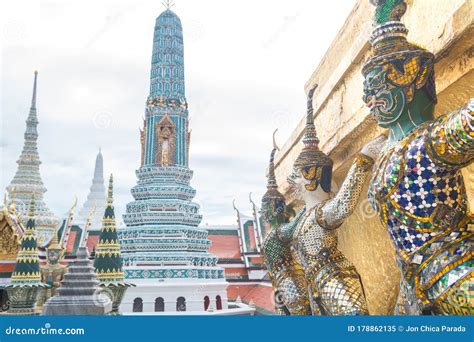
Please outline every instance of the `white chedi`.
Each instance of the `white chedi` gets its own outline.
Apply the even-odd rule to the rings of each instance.
[[[17,161],[18,167],[14,177],[7,188],[11,199],[23,223],[26,224],[28,217],[28,209],[31,198],[34,194],[36,208],[35,215],[36,229],[39,245],[46,246],[52,238],[55,229],[59,222],[58,218],[47,206],[44,201],[44,195],[47,190],[43,183],[40,173],[40,167],[41,163],[38,150],[38,132],[37,127],[39,122],[38,120],[36,106],[37,80],[38,73],[35,71],[32,101],[28,117],[26,121],[26,129],[24,135],[24,145],[20,156]]]
[[[95,209],[95,211],[91,219],[90,226],[90,230],[100,230],[102,218],[106,205],[106,195],[104,182],[103,165],[103,157],[100,149],[96,158],[93,178],[89,193],[86,200],[83,205],[78,214],[77,223],[83,228],[88,219],[91,212]]]

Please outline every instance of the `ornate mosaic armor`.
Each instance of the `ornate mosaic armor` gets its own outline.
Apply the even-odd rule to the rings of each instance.
[[[273,228],[268,234],[265,239],[263,246],[263,253],[265,257],[265,261],[275,292],[275,298],[276,308],[279,314],[294,315],[310,315],[312,314],[309,300],[304,272],[300,264],[296,263],[291,254],[290,245],[281,239],[278,228]]]
[[[354,210],[365,182],[373,165],[373,159],[361,154],[357,157],[339,191],[334,198],[321,202],[312,208],[304,208],[290,221],[284,198],[278,190],[275,178],[273,161],[276,150],[275,145],[270,161],[267,191],[262,200],[262,214],[270,223],[272,228],[263,245],[263,254],[275,291],[277,308],[287,314],[340,315],[364,315],[368,313],[364,292],[360,277],[355,268],[337,248],[337,236],[335,231]],[[319,149],[317,136],[313,121],[312,96],[314,89],[309,94],[307,120],[303,141],[304,148],[295,162],[295,169],[288,181],[294,186],[301,175],[305,180],[304,191],[311,192],[315,191],[320,187],[323,194],[331,192],[332,160]]]
[[[382,222],[386,226],[395,247],[399,266],[402,273],[401,291],[396,309],[396,314],[474,314],[472,289],[474,285],[473,248],[473,218],[467,211],[467,197],[460,169],[474,161],[474,101],[470,100],[464,108],[434,120],[434,106],[436,99],[434,76],[434,57],[432,53],[406,40],[408,30],[400,20],[406,9],[405,1],[371,0],[376,7],[375,26],[371,39],[372,48],[370,57],[363,67],[364,82],[364,99],[380,126],[390,130],[390,142],[379,160],[369,191],[369,197]]]
[[[274,169],[274,160],[275,154],[278,148],[275,142],[275,130],[273,138],[274,147],[271,153],[268,178],[267,191],[262,199],[262,216],[270,223],[271,228],[264,241],[262,248],[264,259],[274,290],[274,296],[277,312],[282,315],[311,315],[311,311],[303,269],[300,264],[296,263],[291,255],[290,244],[282,239],[279,227],[283,224],[288,223],[291,213],[286,206],[284,197],[278,190]]]
[[[368,177],[373,162],[370,158],[360,154],[351,168],[340,190],[334,198],[321,203],[312,209],[303,208],[294,220],[281,228],[282,240],[290,242],[291,255],[298,265],[303,269],[308,288],[312,314],[335,315],[361,315],[368,314],[366,302],[360,277],[352,263],[337,249],[337,240],[336,229],[343,223],[344,219],[351,215],[358,201],[364,184]]]
[[[387,149],[379,161],[369,191],[369,198],[389,232],[396,249],[400,268],[407,283],[403,285],[404,290],[400,297],[402,301],[415,297],[408,291],[413,291],[422,304],[433,306],[434,313],[447,314],[473,314],[473,300],[468,296],[469,286],[473,287],[473,235],[472,231],[473,217],[467,215],[467,204],[466,193],[460,169],[474,159],[474,100],[467,107],[423,125],[414,131],[404,139]],[[410,313],[417,312],[404,307],[407,303],[400,303],[399,313]]]

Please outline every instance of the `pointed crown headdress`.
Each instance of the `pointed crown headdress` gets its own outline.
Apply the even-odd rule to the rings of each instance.
[[[275,135],[277,131],[276,129],[273,134],[273,148],[270,157],[267,180],[267,190],[262,199],[262,211],[266,210],[270,206],[274,207],[275,214],[279,214],[283,213],[285,205],[285,199],[283,195],[279,192],[275,174],[275,167],[274,163],[275,155],[278,149],[275,140]]]
[[[371,47],[372,46],[369,57],[363,66],[362,71],[364,77],[372,70],[377,67],[381,67],[388,71],[387,76],[388,81],[397,87],[406,88],[409,95],[413,95],[414,88],[419,89],[423,88],[430,99],[436,103],[436,93],[434,79],[434,55],[425,49],[407,40],[408,30],[400,20],[406,11],[407,6],[404,0],[368,0],[376,7],[375,14],[373,31],[370,38]]]
[[[331,184],[333,163],[332,159],[326,154],[319,149],[319,139],[315,128],[313,116],[313,98],[314,92],[317,87],[317,84],[309,92],[307,106],[306,125],[304,131],[303,142],[304,146],[294,163],[294,170],[302,172],[303,177],[308,180],[311,180],[311,184],[306,185],[307,190],[315,190],[319,183],[325,192],[330,192],[331,188]]]

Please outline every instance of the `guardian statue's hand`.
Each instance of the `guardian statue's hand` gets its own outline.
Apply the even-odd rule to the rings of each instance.
[[[381,135],[368,143],[361,149],[361,153],[369,157],[375,161],[376,160],[377,160],[386,143],[387,138],[385,135]]]

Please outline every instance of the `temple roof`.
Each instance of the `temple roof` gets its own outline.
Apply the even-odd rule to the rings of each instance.
[[[83,228],[76,224],[72,224],[71,231],[65,244],[65,258],[68,259],[75,258],[83,237]],[[86,245],[91,256],[95,256],[95,249],[99,238],[100,230],[93,230],[95,231],[90,231],[86,243]],[[58,232],[58,238],[61,237],[65,226],[66,221],[64,219]]]
[[[9,284],[10,282],[11,275],[15,267],[15,262],[17,258],[20,246],[20,241],[25,229],[15,210],[14,205],[8,205],[5,195],[5,198],[3,207],[0,211],[0,288],[5,285]]]

